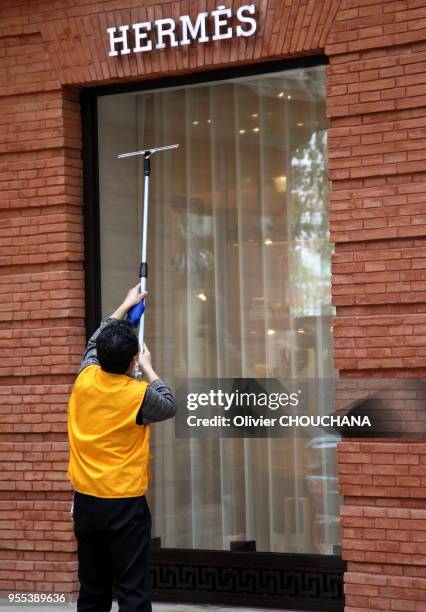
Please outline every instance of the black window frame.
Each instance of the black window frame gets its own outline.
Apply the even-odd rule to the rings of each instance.
[[[256,552],[243,545],[241,551],[236,551],[178,549],[155,547],[152,551],[153,598],[159,601],[220,604],[247,607],[256,606],[331,612],[344,612],[343,575],[346,569],[346,563],[339,554],[333,555]],[[326,55],[298,57],[254,64],[235,66],[192,73],[114,84],[82,89],[80,95],[83,137],[83,185],[85,257],[84,261],[86,308],[86,333],[89,338],[101,321],[101,284],[100,227],[97,100],[100,96],[218,81],[235,78],[328,64]]]

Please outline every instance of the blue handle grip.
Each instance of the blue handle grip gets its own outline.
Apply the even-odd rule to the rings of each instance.
[[[137,327],[141,318],[141,317],[145,310],[145,300],[143,300],[137,304],[130,309],[127,315],[127,320],[135,327]]]

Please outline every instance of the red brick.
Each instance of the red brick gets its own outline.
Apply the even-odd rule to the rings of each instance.
[[[426,374],[426,322],[408,322],[409,316],[422,317],[426,312],[426,256],[424,240],[426,233],[426,180],[424,174],[426,127],[423,95],[426,90],[425,7],[421,0],[383,2],[364,0],[325,3],[320,0],[312,11],[303,3],[292,3],[291,19],[277,2],[257,43],[227,47],[226,53],[235,52],[235,61],[253,62],[284,56],[313,54],[325,48],[331,59],[328,69],[329,173],[334,183],[330,199],[330,230],[338,252],[333,269],[333,300],[338,308],[334,332],[334,354],[341,376],[408,375]],[[37,401],[1,404],[4,431],[15,441],[29,435],[62,435],[68,389],[55,389],[57,381],[71,382],[84,341],[84,314],[81,149],[77,87],[121,80],[132,81],[169,72],[178,65],[180,73],[195,72],[228,63],[219,44],[198,54],[194,46],[180,65],[177,51],[148,58],[142,72],[140,61],[105,61],[104,33],[99,18],[113,6],[78,1],[69,6],[20,5],[3,8],[0,34],[8,44],[0,58],[2,108],[0,146],[0,177],[8,186],[0,194],[0,206],[8,218],[0,218],[1,291],[11,297],[0,310],[2,332],[11,333],[0,338],[10,364],[0,370],[4,390],[15,377],[14,394],[32,396],[28,388],[31,378],[49,383],[38,389]],[[395,586],[394,575],[425,563],[418,550],[424,527],[420,516],[404,515],[403,504],[424,503],[422,466],[426,466],[426,457],[420,447],[405,449],[382,442],[355,448],[342,443],[339,464],[346,493],[341,517],[364,524],[342,526],[358,538],[362,550],[350,549],[352,538],[344,534],[344,555],[366,575],[362,582],[351,581],[356,572],[350,567],[347,577],[347,612],[365,609],[420,611],[424,584]],[[65,462],[64,450],[43,441],[37,446],[5,448],[5,484],[16,485],[8,520],[18,521],[30,539],[15,546],[34,561],[51,560],[50,577],[42,576],[43,569],[16,567],[16,572],[25,572],[20,587],[75,589],[74,548],[64,535],[65,501],[55,508],[26,499],[25,495],[60,492]],[[7,475],[25,471],[13,465],[28,466],[41,480],[6,481]],[[37,529],[24,526],[29,522],[40,525],[52,524],[53,542],[37,540]],[[82,19],[86,19],[95,36],[93,47],[87,47]],[[398,523],[384,541],[366,537],[380,534],[394,522]],[[417,539],[404,541],[408,527]],[[407,552],[394,552],[402,542]],[[0,588],[16,588],[4,580]],[[32,301],[24,299],[28,291],[32,291]],[[384,546],[382,551],[370,548],[375,544]],[[58,341],[62,349],[51,353]],[[66,567],[58,566],[64,554]],[[10,309],[17,302],[25,307]],[[17,393],[21,384],[26,394]],[[365,529],[364,541],[358,529]]]

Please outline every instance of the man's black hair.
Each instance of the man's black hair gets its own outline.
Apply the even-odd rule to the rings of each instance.
[[[132,360],[139,350],[139,344],[132,325],[126,321],[121,321],[117,320],[110,323],[100,333],[96,340],[97,355],[102,369],[107,372],[117,374],[124,374],[130,367]]]

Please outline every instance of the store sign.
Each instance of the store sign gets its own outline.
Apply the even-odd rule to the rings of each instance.
[[[255,17],[256,9],[254,4],[240,6],[234,13],[229,7],[221,6],[210,12],[200,12],[194,21],[189,15],[180,16],[178,20],[167,18],[128,25],[107,28],[110,46],[109,57],[115,56],[180,46],[188,45],[194,41],[202,43],[236,37],[250,37],[256,32],[257,24]]]

